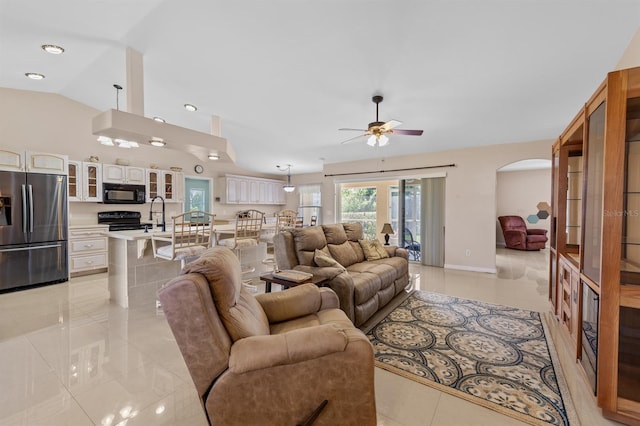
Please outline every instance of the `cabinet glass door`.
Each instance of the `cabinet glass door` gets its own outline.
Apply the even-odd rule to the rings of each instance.
[[[86,190],[87,192],[86,197],[92,199],[97,199],[99,194],[98,173],[98,167],[94,165],[88,165],[86,168],[86,174],[87,184]]]
[[[79,163],[69,161],[68,166],[68,196],[70,201],[80,200],[81,196],[79,190],[80,188],[78,179],[79,175]]]
[[[575,154],[568,157],[568,167],[567,178],[568,180],[566,214],[566,244],[572,246],[579,246],[581,235],[582,187],[583,174],[582,165],[582,155]]]
[[[584,274],[596,283],[600,284],[601,276],[602,223],[603,207],[603,179],[604,157],[605,114],[606,110],[604,102],[588,117],[587,156],[587,170],[585,200],[585,204],[583,260],[582,268]]]

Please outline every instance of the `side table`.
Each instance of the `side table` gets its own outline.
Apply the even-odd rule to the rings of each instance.
[[[279,278],[273,276],[273,273],[269,273],[260,275],[260,280],[265,281],[265,292],[270,294],[271,290],[271,284],[274,283],[278,284],[282,286],[283,290],[303,284],[311,283],[316,285],[319,287],[325,286],[329,282],[328,278],[315,275],[309,279],[301,282],[290,281]]]

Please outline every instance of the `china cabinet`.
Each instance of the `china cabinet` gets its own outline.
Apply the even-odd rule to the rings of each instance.
[[[604,416],[628,424],[640,423],[640,152],[640,67],[611,72],[553,146],[552,193],[552,213],[549,298],[557,319],[569,340],[586,380],[590,385]]]

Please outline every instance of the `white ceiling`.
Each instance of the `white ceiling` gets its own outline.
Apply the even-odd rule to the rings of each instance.
[[[116,106],[114,83],[125,85],[125,47],[132,47],[144,55],[145,116],[161,116],[170,123],[209,133],[212,114],[221,117],[223,134],[236,150],[238,166],[259,172],[278,173],[275,165],[290,163],[294,174],[322,170],[322,163],[395,156],[473,146],[556,138],[620,58],[640,23],[640,0],[271,0],[59,0],[0,0],[0,86],[58,93],[102,111]],[[402,129],[425,129],[421,137],[392,135],[388,147],[372,148],[363,142],[341,146],[340,142],[358,134],[336,130],[342,127],[364,128],[376,117],[371,95],[379,93],[386,97],[380,105],[380,120],[403,120]],[[49,55],[40,49],[41,44],[58,44],[67,50],[63,55]],[[25,78],[24,72],[38,72],[47,76],[39,82]],[[185,102],[195,104],[200,109],[193,114],[182,109]],[[127,95],[120,94],[121,110]]]

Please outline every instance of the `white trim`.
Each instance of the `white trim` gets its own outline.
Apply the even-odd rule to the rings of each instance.
[[[462,265],[458,265],[446,264],[445,262],[444,267],[446,269],[450,269],[467,271],[476,272],[489,273],[496,274],[497,272],[497,268],[487,268],[477,267]]]

